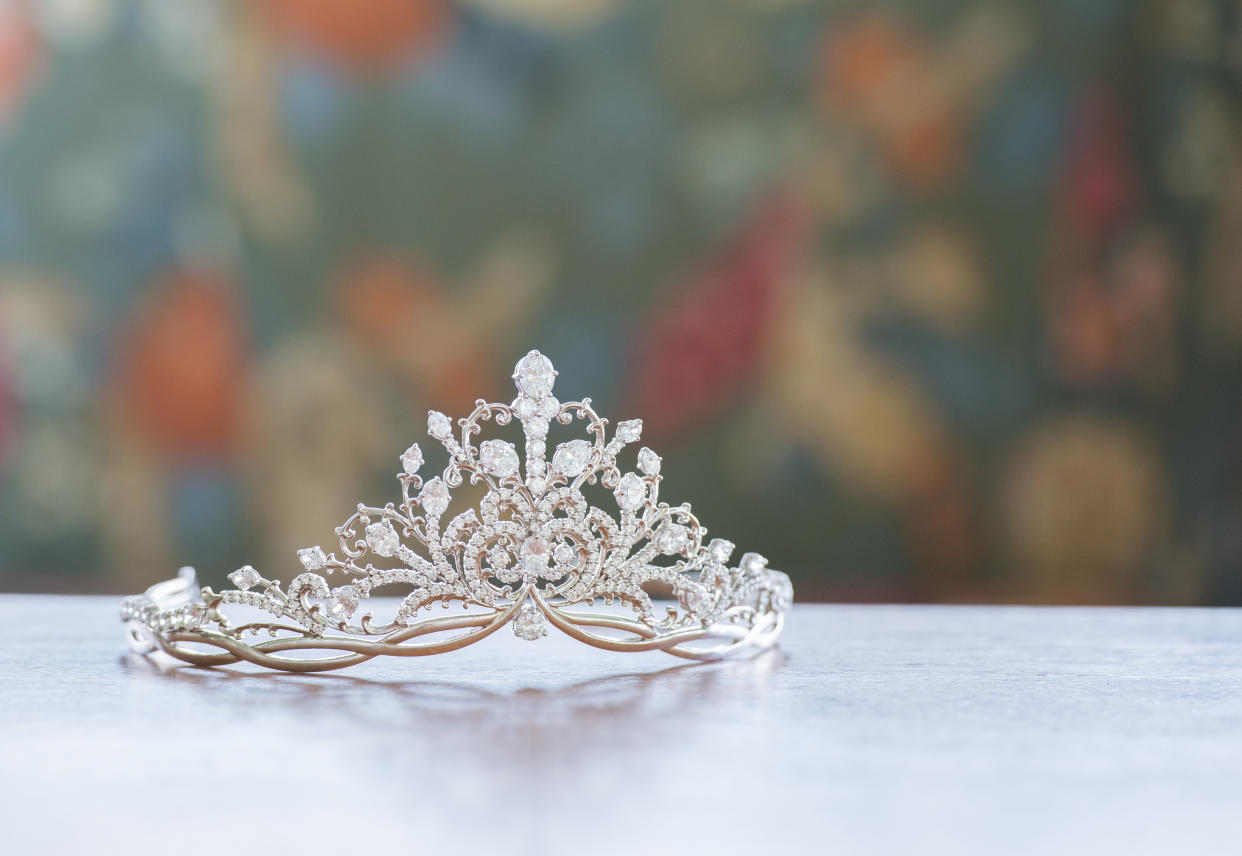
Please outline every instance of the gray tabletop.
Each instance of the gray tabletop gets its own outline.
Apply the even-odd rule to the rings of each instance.
[[[686,852],[899,853],[1242,853],[1242,610],[796,606],[781,649],[748,661],[686,666],[662,654],[610,654],[555,637],[528,644],[503,632],[462,651],[427,658],[370,662],[349,672],[317,676],[258,674],[177,666],[127,654],[114,599],[0,595],[0,853],[35,853],[328,851],[615,854]]]

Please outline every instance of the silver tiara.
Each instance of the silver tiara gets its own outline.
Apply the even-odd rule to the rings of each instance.
[[[229,575],[236,589],[198,588],[192,568],[125,601],[121,610],[134,648],[145,654],[158,649],[193,665],[227,665],[243,660],[266,667],[299,672],[337,669],[384,655],[413,656],[445,652],[470,645],[509,623],[518,637],[531,641],[547,635],[549,625],[580,641],[613,651],[661,650],[687,659],[715,659],[753,653],[775,643],[792,600],[791,580],[756,553],[745,553],[736,565],[729,565],[735,544],[719,538],[705,543],[706,531],[687,504],[672,506],[659,500],[661,458],[647,446],[636,452],[637,471],[622,471],[617,456],[641,437],[642,420],[621,421],[610,439],[607,422],[592,409],[590,399],[562,404],[552,394],[557,372],[542,353],[532,350],[515,365],[517,397],[511,404],[477,402],[473,413],[458,422],[460,440],[448,415],[431,410],[426,431],[445,448],[450,459],[442,474],[423,481],[424,454],[416,442],[401,455],[401,502],[380,508],[363,505],[338,529],[339,551],[312,546],[297,552],[304,570],[286,588],[247,565]],[[400,586],[407,592],[388,621],[367,612],[354,619],[363,603],[386,586]],[[504,427],[517,418],[525,436],[524,468],[515,444],[502,439],[473,440],[487,422]],[[477,508],[469,508],[443,521],[465,477],[487,488]],[[568,426],[581,421],[587,437],[561,442],[547,461],[547,434],[552,420]],[[647,586],[673,596],[658,608]],[[243,623],[225,613],[241,611],[259,617]],[[455,611],[436,617],[426,615],[437,604]],[[617,514],[596,506],[611,496]],[[327,577],[344,578],[334,588]]]

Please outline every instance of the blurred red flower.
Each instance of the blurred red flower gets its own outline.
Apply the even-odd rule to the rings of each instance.
[[[672,436],[713,413],[743,392],[757,373],[766,334],[775,315],[779,291],[801,232],[801,217],[787,200],[776,198],[763,205],[732,242],[687,281],[671,288],[668,297],[656,304],[636,345],[637,363],[625,411],[643,414],[647,438]]]
[[[0,130],[20,103],[42,59],[43,49],[31,19],[29,10],[24,3],[10,0],[0,0]]]

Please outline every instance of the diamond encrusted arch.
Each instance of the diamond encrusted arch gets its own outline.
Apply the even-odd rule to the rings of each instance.
[[[554,395],[557,373],[548,357],[532,349],[515,366],[516,397],[509,404],[478,401],[472,414],[456,421],[437,411],[429,412],[426,431],[448,454],[443,472],[424,478],[425,452],[417,442],[400,455],[401,502],[378,507],[363,505],[337,529],[337,549],[310,546],[297,552],[303,571],[285,588],[248,565],[229,575],[237,590],[201,590],[201,600],[166,608],[152,592],[127,600],[122,613],[140,647],[158,647],[187,661],[213,665],[244,660],[297,672],[337,668],[383,654],[416,655],[462,647],[509,623],[518,636],[532,641],[547,635],[550,625],[588,644],[615,650],[661,650],[696,660],[756,651],[775,642],[793,595],[789,579],[756,553],[745,553],[736,565],[729,564],[735,545],[721,538],[711,539],[687,503],[672,505],[660,499],[661,458],[645,445],[629,456],[642,434],[642,420],[619,421],[612,434],[589,400],[561,403]],[[393,616],[382,621],[363,606],[379,587],[399,584],[409,589]],[[468,480],[486,490],[478,506],[450,514],[457,492]],[[507,426],[516,419],[523,430],[523,450],[503,439],[482,438],[488,425]],[[273,620],[234,625],[224,611],[238,603],[265,611]],[[581,429],[582,436],[547,447],[552,422]],[[644,586],[663,584],[676,601],[660,611]],[[583,486],[598,485],[613,499],[606,509],[589,503]],[[462,613],[434,619],[427,614],[436,605],[461,607]],[[315,659],[285,654],[302,649],[345,652]],[[581,610],[623,604],[631,615]],[[189,641],[224,649],[210,654],[183,647]]]

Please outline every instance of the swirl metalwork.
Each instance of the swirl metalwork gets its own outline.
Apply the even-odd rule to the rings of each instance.
[[[121,613],[134,648],[144,653],[160,651],[198,666],[225,666],[243,661],[296,673],[339,669],[382,656],[421,656],[464,648],[510,623],[518,637],[534,641],[553,628],[586,644],[613,651],[659,650],[694,661],[752,654],[776,643],[792,600],[791,581],[755,552],[730,565],[734,544],[719,538],[705,543],[706,530],[687,504],[672,506],[659,500],[661,458],[644,446],[637,454],[637,471],[622,472],[617,455],[641,437],[641,420],[619,422],[612,437],[588,399],[562,404],[551,395],[557,373],[544,355],[532,350],[514,368],[518,394],[511,404],[478,402],[455,436],[448,416],[431,410],[427,431],[449,454],[442,474],[422,480],[423,451],[416,442],[401,457],[401,501],[380,507],[361,505],[336,531],[339,549],[330,553],[316,545],[297,552],[304,569],[286,588],[247,565],[229,575],[237,589],[199,589],[193,568],[124,602]],[[408,589],[391,619],[379,622],[371,612],[351,620],[362,602],[387,585]],[[525,435],[524,466],[514,445],[500,438],[474,442],[487,421],[501,428],[517,419]],[[468,480],[486,490],[481,501],[441,524],[454,495]],[[552,421],[566,427],[582,421],[587,437],[559,444],[549,463],[546,438]],[[272,618],[236,624],[227,613],[238,608],[267,613]],[[619,512],[614,515],[592,503],[591,496],[611,492]],[[437,604],[460,612],[432,619],[422,613]],[[587,610],[598,602],[623,607],[630,615]],[[655,588],[673,596],[661,614],[651,594]],[[347,577],[345,584],[329,587],[328,575]]]

